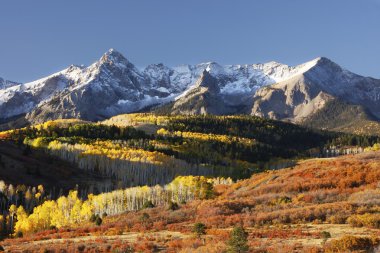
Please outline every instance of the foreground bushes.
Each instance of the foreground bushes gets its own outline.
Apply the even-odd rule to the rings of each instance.
[[[359,251],[363,251],[367,252],[371,250],[378,245],[379,245],[379,239],[377,238],[362,237],[348,236],[343,236],[343,237],[339,239],[333,240],[327,245],[326,250],[327,253],[334,252],[334,253],[339,252]]]
[[[367,227],[376,228],[380,228],[380,214],[376,214],[366,213],[367,214],[360,215],[356,215],[350,216],[347,220],[348,223],[354,227],[363,227],[363,226]]]

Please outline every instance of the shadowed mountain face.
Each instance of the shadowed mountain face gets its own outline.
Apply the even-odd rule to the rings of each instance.
[[[183,65],[171,68],[161,64],[152,64],[141,70],[137,68],[120,53],[111,49],[96,62],[88,67],[73,66],[52,75],[30,83],[18,84],[0,79],[0,122],[8,122],[18,118],[18,122],[36,123],[59,118],[78,118],[95,121],[119,114],[151,109],[172,114],[248,114],[300,123],[304,122],[321,110],[331,101],[337,99],[347,106],[359,106],[375,120],[380,119],[380,80],[360,76],[348,71],[326,58],[319,58],[294,67],[274,62],[259,64],[222,66],[214,62],[191,65]],[[27,115],[20,121],[20,115]]]

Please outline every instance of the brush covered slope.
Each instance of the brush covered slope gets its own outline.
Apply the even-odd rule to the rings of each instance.
[[[215,184],[207,190],[207,194],[182,203],[176,202],[181,191],[177,192],[169,202],[159,202],[159,195],[151,195],[150,201],[146,200],[143,210],[110,216],[103,215],[98,222],[89,221],[35,233],[24,233],[24,238],[4,240],[3,245],[6,250],[35,252],[42,249],[68,252],[79,250],[85,252],[101,251],[144,252],[247,252],[238,250],[249,248],[249,252],[372,252],[379,244],[379,227],[380,221],[379,210],[380,192],[378,184],[380,177],[380,152],[369,151],[365,153],[326,159],[313,159],[301,162],[290,168],[254,174],[251,178],[234,183]],[[35,221],[19,210],[23,222]],[[192,179],[186,179],[188,183],[182,182],[182,186],[191,185]],[[246,232],[237,233],[240,225]]]

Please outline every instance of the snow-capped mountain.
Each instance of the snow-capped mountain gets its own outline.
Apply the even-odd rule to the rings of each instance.
[[[303,70],[273,85],[258,89],[252,99],[253,105],[251,114],[259,116],[267,117],[281,120],[286,119],[296,122],[301,122],[322,108],[330,101],[334,99],[338,99],[353,105],[361,105],[365,107],[370,114],[380,119],[380,80],[360,76],[346,70],[330,60],[326,58],[318,58],[306,64],[305,64]]]
[[[159,109],[165,107],[168,113],[201,113],[224,114],[243,113],[278,119],[284,119],[299,122],[321,109],[330,100],[338,98],[350,103],[362,105],[378,118],[380,118],[380,80],[364,77],[349,72],[326,58],[319,58],[297,66],[290,66],[275,62],[261,64],[231,65],[222,66],[215,62],[169,67],[162,64],[152,64],[143,69],[136,68],[132,63],[116,50],[110,49],[98,61],[87,67],[80,67],[73,65],[57,73],[33,82],[22,84],[0,81],[0,121],[22,116],[32,123],[59,118],[79,118],[96,121],[113,116],[117,114],[134,112],[151,108]]]

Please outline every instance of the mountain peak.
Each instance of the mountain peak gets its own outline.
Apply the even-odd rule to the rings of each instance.
[[[124,63],[128,64],[130,63],[121,53],[116,50],[112,48],[111,48],[101,57],[100,61],[103,62],[111,62]]]
[[[314,59],[314,61],[318,63],[333,63],[333,61],[327,57],[323,56],[321,56]]]
[[[211,92],[219,93],[220,91],[217,81],[210,73],[207,69],[204,69],[200,77],[197,82],[196,81],[195,87],[204,87],[208,89]]]
[[[198,64],[206,70],[212,75],[215,76],[224,75],[226,74],[225,71],[224,67],[220,65],[216,62],[209,62],[200,64]]]
[[[304,74],[310,72],[310,71],[315,72],[315,71],[320,72],[320,71],[325,72],[327,71],[333,73],[341,73],[343,70],[340,66],[328,58],[326,57],[318,57],[314,59],[302,64],[296,66],[290,67],[291,71],[290,70],[290,75],[286,76],[287,79],[292,76],[300,74]]]
[[[111,48],[104,54],[109,55],[121,55],[121,53],[116,50],[117,49]]]
[[[339,66],[338,64],[334,62],[330,59],[326,57],[322,56],[320,57],[318,57],[309,62],[310,63],[314,63],[315,65],[322,66],[331,66],[336,65],[334,66]]]
[[[210,70],[206,69],[204,69],[200,77],[200,81],[199,84],[198,82],[199,86],[203,86],[204,84],[208,83],[214,79],[211,75],[210,72]]]
[[[343,75],[350,79],[354,74],[351,72],[342,68],[341,66],[330,59],[326,57],[319,57],[305,64],[304,65],[304,66],[308,66],[308,69],[312,70],[314,72],[320,72],[320,75],[326,77],[328,72],[331,76],[334,76]]]

